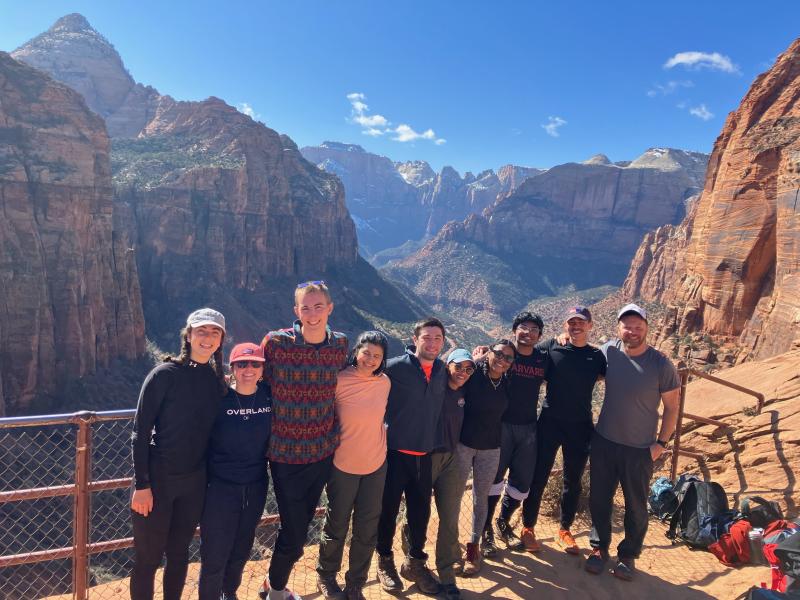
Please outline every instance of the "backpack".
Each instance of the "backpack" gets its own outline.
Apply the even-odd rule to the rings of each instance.
[[[785,591],[788,583],[786,576],[788,573],[783,570],[783,561],[775,552],[783,542],[800,532],[800,526],[796,523],[784,520],[777,520],[770,524],[765,530],[763,536],[763,553],[770,566],[772,574],[772,582],[771,589],[783,592]],[[792,558],[792,563],[796,555],[790,546],[782,553],[788,558]]]
[[[708,550],[716,556],[721,562],[727,566],[736,566],[749,563],[751,562],[749,533],[751,526],[749,522],[745,520],[738,520],[731,525],[729,531],[720,535],[719,540],[709,545]]]
[[[650,493],[648,497],[648,509],[650,514],[663,521],[670,517],[678,507],[679,501],[677,496],[674,490],[672,481],[666,477],[663,476],[656,479],[650,487]]]
[[[780,570],[783,574],[785,578],[787,591],[790,589],[795,589],[800,586],[797,582],[800,578],[800,533],[796,533],[784,539],[774,550],[775,557],[779,560],[780,566]]]
[[[688,478],[681,485],[677,492],[680,502],[670,520],[670,527],[666,534],[668,538],[674,540],[678,538],[692,547],[704,549],[717,540],[717,536],[725,531],[720,532],[719,522],[723,520],[732,521],[732,516],[723,514],[728,512],[728,501],[724,490],[721,485],[715,482],[708,482],[700,481],[696,478]],[[717,520],[708,518],[717,516]]]
[[[768,501],[759,496],[749,496],[743,498],[740,503],[740,511],[743,517],[749,521],[754,528],[765,528],[774,521],[783,519],[783,514],[779,504],[773,501]],[[753,504],[759,505],[754,507]]]

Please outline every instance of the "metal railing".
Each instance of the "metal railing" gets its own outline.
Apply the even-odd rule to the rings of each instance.
[[[671,478],[674,482],[678,475],[679,458],[683,456],[703,461],[705,454],[684,450],[681,446],[681,440],[684,418],[695,422],[731,430],[736,427],[726,422],[685,412],[686,389],[690,375],[706,379],[722,386],[727,387],[756,398],[755,414],[760,414],[766,401],[763,394],[688,366],[679,362],[679,374],[681,381],[679,411],[671,459]]]

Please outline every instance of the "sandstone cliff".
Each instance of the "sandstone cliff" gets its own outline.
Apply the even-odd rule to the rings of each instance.
[[[122,228],[114,221],[108,139],[102,119],[89,110],[80,95],[0,51],[0,211],[0,334],[0,415],[23,411],[37,395],[51,394],[68,380],[88,374],[118,358],[133,359],[144,353],[144,325],[134,255]]]
[[[684,215],[688,199],[699,191],[706,155],[675,150],[653,148],[624,167],[601,161],[560,165],[526,180],[479,215],[471,215],[461,223],[449,223],[421,250],[386,267],[385,272],[409,285],[423,298],[443,308],[458,308],[488,319],[506,318],[537,296],[554,295],[572,286],[582,289],[608,284],[620,285],[644,233],[659,225],[678,223]]]
[[[661,341],[674,334],[703,331],[740,348],[739,360],[749,357],[765,357],[787,350],[800,335],[800,222],[797,199],[800,181],[800,39],[779,58],[773,67],[755,80],[737,111],[730,114],[714,146],[702,194],[696,207],[680,227],[679,240],[664,232],[645,238],[625,284],[626,293],[669,305],[668,317],[658,333]]]

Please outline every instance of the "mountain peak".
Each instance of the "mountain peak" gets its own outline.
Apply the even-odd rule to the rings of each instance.
[[[71,13],[60,18],[51,26],[48,32],[68,32],[73,33],[90,32],[97,33],[84,16],[79,13]]]
[[[320,147],[329,149],[349,152],[366,153],[363,147],[359,145],[332,141],[323,141]]]
[[[605,154],[599,153],[594,155],[583,163],[589,165],[610,165],[611,163],[610,159]]]

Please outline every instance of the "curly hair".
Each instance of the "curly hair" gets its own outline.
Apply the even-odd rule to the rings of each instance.
[[[191,331],[191,326],[186,326],[180,331],[181,346],[179,354],[176,356],[166,353],[161,356],[162,362],[170,362],[182,365],[188,365],[191,359],[191,344],[189,340],[189,335]],[[228,385],[224,371],[223,345],[225,337],[225,334],[223,330],[219,346],[212,356],[210,363],[220,384],[223,391],[227,389]]]

